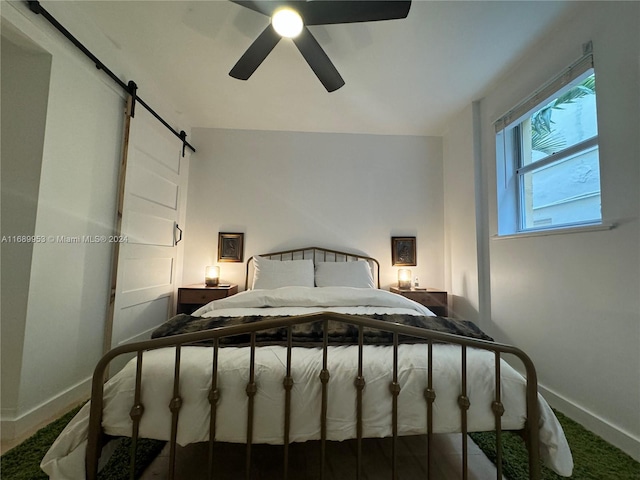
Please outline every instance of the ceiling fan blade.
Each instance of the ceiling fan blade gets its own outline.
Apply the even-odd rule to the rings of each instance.
[[[316,0],[305,2],[297,2],[295,7],[301,14],[306,25],[317,25],[351,23],[390,20],[406,18],[411,6],[411,0],[384,0],[328,1]]]
[[[293,38],[295,44],[309,65],[328,92],[332,92],[343,86],[345,83],[337,70],[327,55],[308,29],[304,27],[301,33],[297,37]]]
[[[255,40],[238,61],[229,73],[232,77],[243,80],[247,80],[264,60],[280,40],[281,36],[269,25]]]
[[[268,16],[272,15],[274,10],[279,6],[276,2],[268,1],[264,1],[256,0],[258,1],[238,0],[230,0],[231,2],[242,6],[249,9]]]

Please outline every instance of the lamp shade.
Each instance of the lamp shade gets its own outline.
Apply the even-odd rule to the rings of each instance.
[[[205,273],[205,286],[217,286],[219,282],[220,272],[220,266],[207,266]]]
[[[401,289],[410,289],[411,287],[411,270],[409,269],[399,269],[398,272],[398,288]]]

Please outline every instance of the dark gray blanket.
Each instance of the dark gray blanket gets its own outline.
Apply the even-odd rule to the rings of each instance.
[[[396,314],[373,314],[365,317],[429,330],[485,340],[494,341],[471,322],[449,318]],[[226,326],[254,323],[266,319],[275,319],[279,317],[246,316],[234,317],[194,317],[183,313],[171,318],[152,333],[152,338],[159,338],[211,329]],[[292,326],[292,345],[313,347],[322,345],[323,341],[322,321]],[[358,326],[333,321],[329,321],[328,344],[350,345],[358,343]],[[256,333],[256,343],[260,345],[287,345],[287,327],[264,330]],[[363,328],[364,344],[385,345],[393,343],[393,333],[368,328]],[[220,338],[220,345],[248,346],[250,340],[250,334]],[[399,343],[423,343],[425,340],[409,336],[399,335]]]

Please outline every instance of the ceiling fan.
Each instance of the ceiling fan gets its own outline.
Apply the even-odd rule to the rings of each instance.
[[[378,21],[406,18],[411,5],[411,0],[358,0],[352,1],[342,0],[276,1],[262,0],[256,1],[232,0],[232,2],[270,17],[271,23],[254,41],[228,74],[237,79],[247,80],[263,61],[283,36],[290,37],[318,78],[329,92],[335,91],[344,85],[344,81],[331,61],[307,27],[309,25],[320,25]],[[286,24],[282,32],[280,24]],[[288,31],[286,25],[294,25]]]

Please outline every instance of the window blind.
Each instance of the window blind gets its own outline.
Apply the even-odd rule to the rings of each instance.
[[[552,98],[558,91],[589,70],[593,68],[592,42],[589,42],[583,45],[583,56],[573,63],[535,92],[506,113],[494,123],[496,133],[500,132],[510,125],[519,121],[537,107]]]

